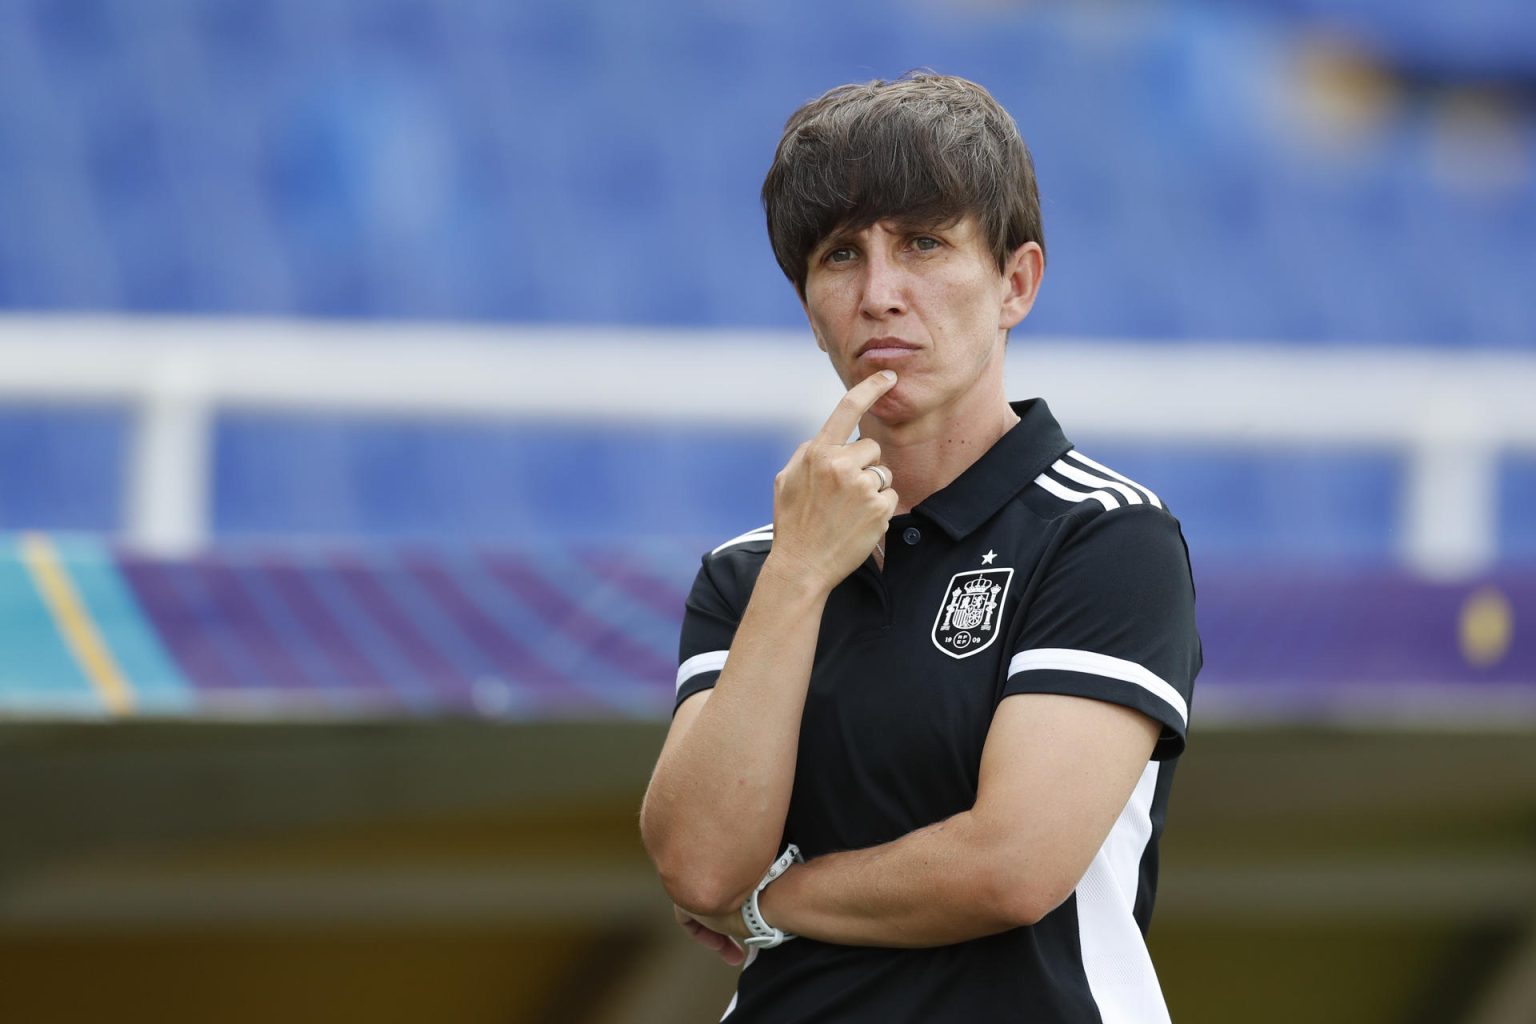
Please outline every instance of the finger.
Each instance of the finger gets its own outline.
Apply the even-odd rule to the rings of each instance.
[[[720,941],[721,936],[695,921],[690,921],[683,925],[685,930],[693,941],[717,953],[721,952]]]
[[[695,921],[690,921],[688,930],[691,937],[697,942],[719,955],[724,962],[733,966],[741,964],[745,958],[744,950],[730,937],[715,931]]]
[[[872,439],[865,437],[842,447],[840,454],[849,464],[860,468],[880,463],[881,451],[880,445]]]
[[[893,476],[889,468],[877,463],[860,469],[861,479],[867,479],[877,493],[889,490],[893,484]]]
[[[890,370],[881,370],[865,379],[848,391],[838,403],[816,437],[817,441],[830,444],[841,444],[845,443],[863,416],[896,382],[896,374]]]

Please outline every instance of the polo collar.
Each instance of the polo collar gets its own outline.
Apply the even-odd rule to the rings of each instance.
[[[1035,398],[1009,404],[1020,419],[973,464],[949,485],[931,495],[913,510],[936,524],[954,541],[964,538],[989,519],[1020,491],[1072,447],[1043,399]]]

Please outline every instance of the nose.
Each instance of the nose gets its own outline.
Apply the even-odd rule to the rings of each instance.
[[[882,319],[904,313],[906,309],[904,271],[898,262],[885,253],[878,250],[866,257],[860,310],[863,315],[872,319]]]

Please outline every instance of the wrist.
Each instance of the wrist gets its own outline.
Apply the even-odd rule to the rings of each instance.
[[[776,549],[771,549],[760,570],[754,594],[766,585],[772,592],[789,600],[811,604],[824,603],[837,581],[829,581],[813,569],[809,561]]]
[[[795,864],[803,862],[797,847],[790,844],[741,907],[739,916],[748,934],[742,943],[749,948],[772,948],[796,937],[793,933],[769,921],[762,910],[761,899],[766,890]]]
[[[802,861],[772,884],[758,893],[758,905],[761,916],[775,927],[789,934],[800,934],[797,928],[790,923],[795,918],[793,892],[799,881],[799,876],[806,868]]]

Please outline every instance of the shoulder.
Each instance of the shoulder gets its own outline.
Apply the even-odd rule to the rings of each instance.
[[[774,532],[773,524],[769,523],[738,535],[714,547],[704,558],[705,563],[723,558],[763,558],[771,546]]]
[[[707,586],[731,605],[744,606],[773,542],[773,527],[771,523],[738,535],[718,544],[702,556],[696,587]]]
[[[1064,453],[1035,477],[1023,492],[1035,510],[1049,519],[1065,516],[1084,521],[1098,518],[1122,509],[1139,509],[1158,512],[1170,519],[1171,515],[1159,496],[1149,487],[1072,448]]]
[[[1127,574],[1149,571],[1167,572],[1187,580],[1190,576],[1189,551],[1181,524],[1157,493],[1148,486],[1074,449],[1064,453],[1035,477],[1021,495],[1034,514],[1051,524],[1045,556],[1056,565],[1071,564],[1080,572],[1122,580]],[[1099,563],[1099,573],[1089,568],[1091,563]]]
[[[1032,581],[1009,669],[1008,693],[1047,692],[1100,699],[1139,710],[1164,726],[1153,757],[1173,758],[1183,749],[1193,682],[1203,662],[1195,611],[1195,586],[1188,552],[1179,522],[1151,489],[1075,451],[1069,451],[1040,473],[1021,494],[1033,513],[1049,521],[1048,541],[1037,576]]]

